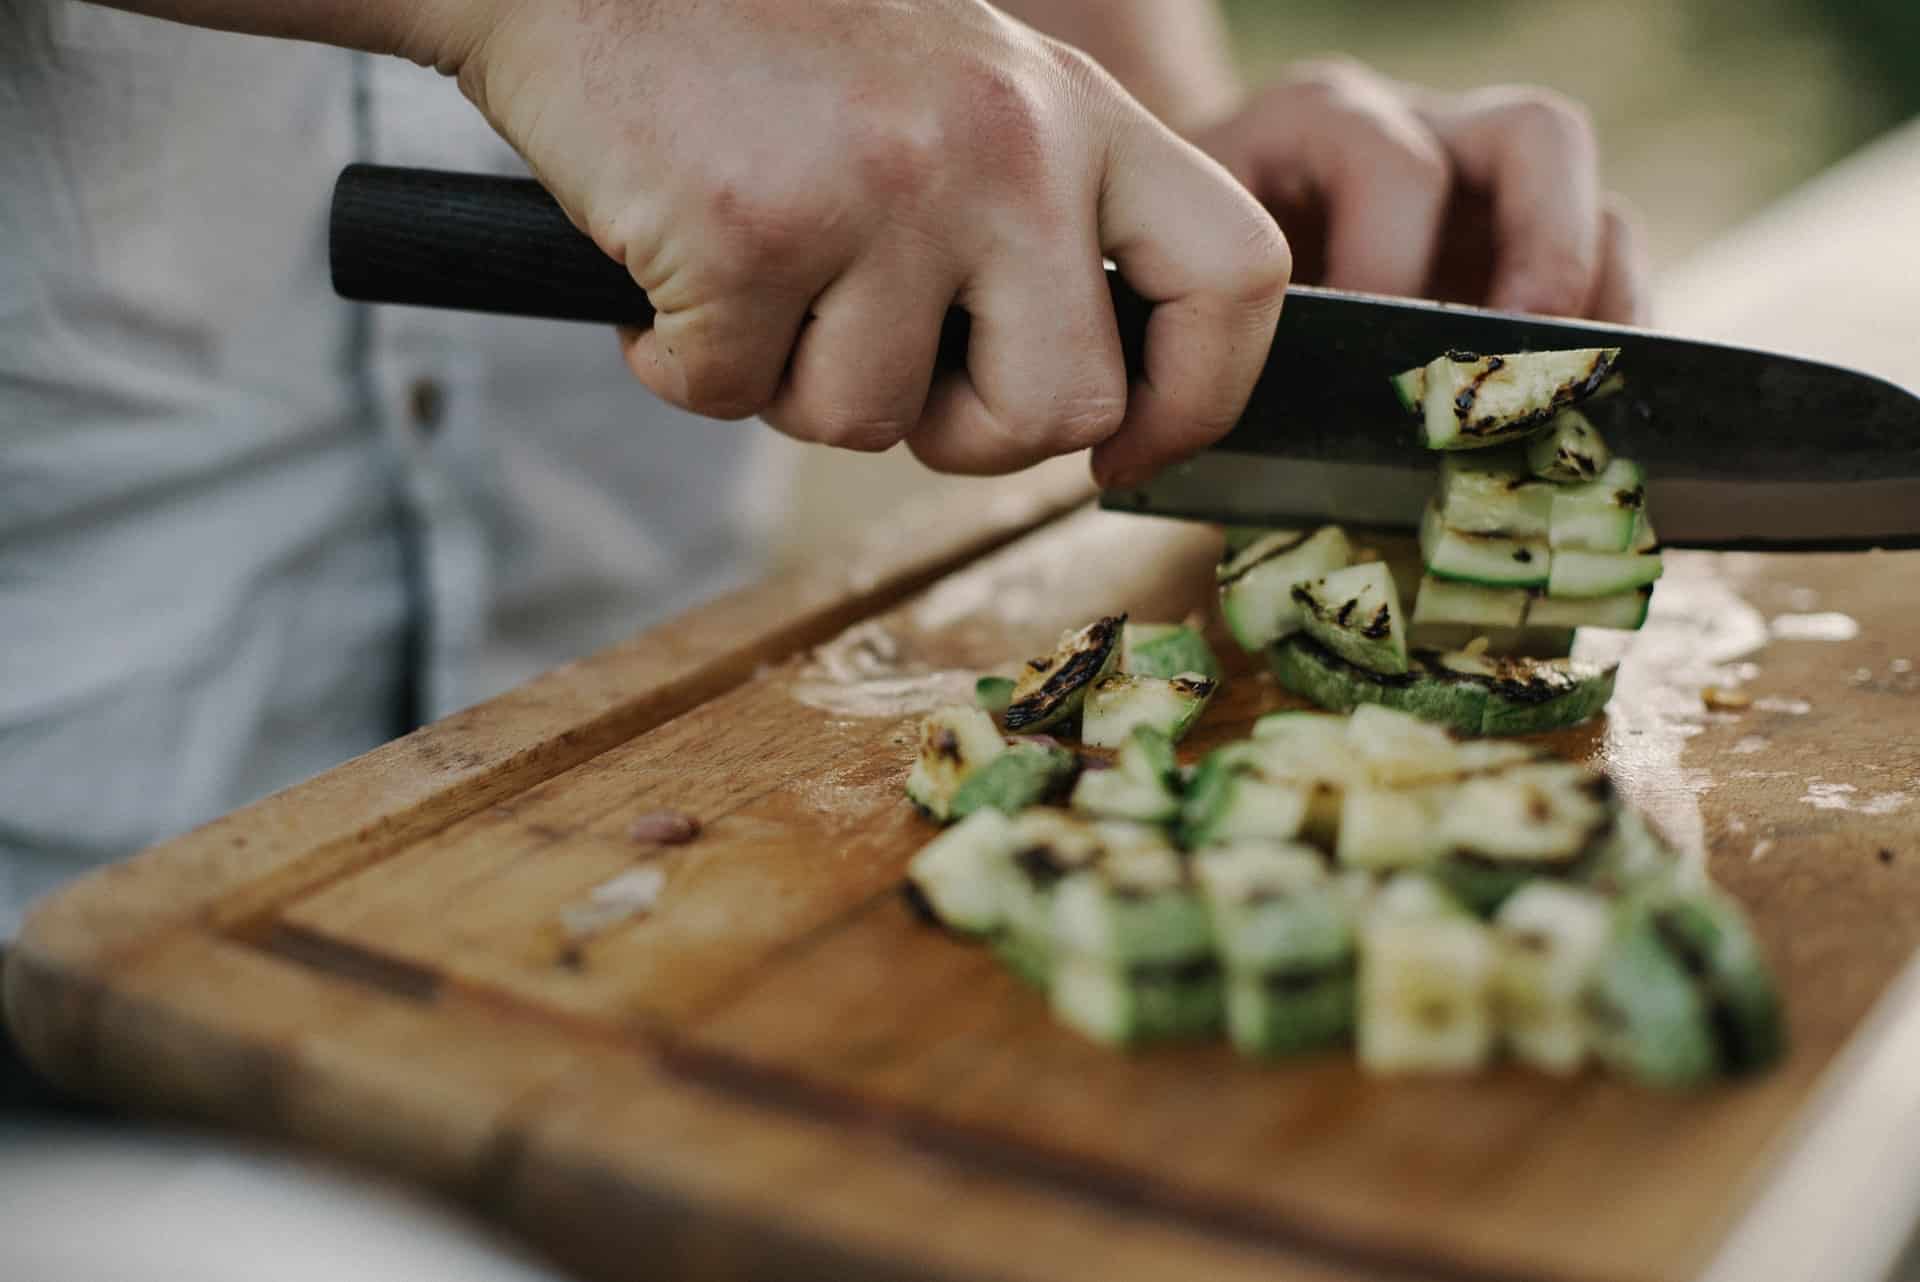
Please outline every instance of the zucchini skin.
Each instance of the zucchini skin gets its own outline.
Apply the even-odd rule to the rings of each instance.
[[[1013,744],[966,778],[954,793],[948,808],[949,818],[964,819],[980,809],[992,808],[1012,817],[1024,809],[1064,794],[1071,787],[1080,765],[1077,756],[1069,750],[1036,744]]]
[[[1468,736],[1531,734],[1576,724],[1593,716],[1612,697],[1615,677],[1613,669],[1600,669],[1577,680],[1528,682],[1479,677],[1440,669],[1434,652],[1413,652],[1408,673],[1397,676],[1374,673],[1351,664],[1306,637],[1294,636],[1279,643],[1269,651],[1270,668],[1283,687],[1330,711],[1349,712],[1363,703],[1376,703],[1410,713]]]

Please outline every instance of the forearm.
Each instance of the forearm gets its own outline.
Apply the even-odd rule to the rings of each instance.
[[[1050,36],[1074,46],[1095,58],[1147,107],[1176,129],[1189,131],[1227,116],[1239,102],[1240,84],[1229,55],[1225,24],[1216,0],[997,0],[1000,8]]]

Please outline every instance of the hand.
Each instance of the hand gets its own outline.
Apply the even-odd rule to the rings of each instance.
[[[1594,133],[1582,109],[1548,90],[1497,87],[1464,94],[1440,94],[1397,84],[1354,63],[1312,62],[1258,95],[1234,116],[1197,134],[1196,140],[1248,186],[1274,213],[1294,249],[1297,279],[1366,292],[1439,298],[1500,308],[1633,323],[1644,317],[1647,269],[1635,223],[1619,200],[1602,195]]]
[[[1091,61],[972,0],[688,3],[681,0],[590,0],[549,6],[505,0],[432,52],[549,187],[571,218],[647,290],[658,314],[652,330],[622,335],[632,372],[668,401],[726,419],[759,414],[792,437],[855,449],[883,450],[902,440],[933,468],[992,474],[1090,446],[1102,480],[1126,484],[1213,441],[1236,419],[1263,363],[1291,268],[1285,243],[1268,214],[1225,171],[1152,118]],[[1101,263],[1111,256],[1136,290],[1154,302],[1142,380],[1129,389]],[[973,319],[967,371],[933,377],[941,318],[957,302]]]

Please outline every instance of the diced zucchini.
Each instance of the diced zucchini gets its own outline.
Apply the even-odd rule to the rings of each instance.
[[[1378,871],[1416,868],[1429,865],[1446,853],[1447,847],[1438,821],[1446,810],[1447,787],[1408,788],[1362,787],[1346,789],[1342,800],[1335,853],[1342,866]]]
[[[1519,1060],[1544,1071],[1562,1075],[1577,1071],[1588,1055],[1588,1026],[1583,1001],[1587,984],[1607,946],[1612,919],[1606,900],[1591,891],[1540,881],[1523,887],[1503,904],[1493,924],[1498,951],[1493,983],[1496,1014],[1505,1041]]]
[[[1125,615],[1103,618],[1079,630],[1065,634],[1053,653],[1029,661],[1017,682],[1004,717],[1009,731],[1036,733],[1077,717],[1088,689],[1117,665]]]
[[[1180,843],[1188,849],[1247,839],[1290,840],[1299,834],[1306,819],[1313,791],[1310,785],[1264,779],[1244,755],[1229,748],[1210,754],[1190,779],[1180,818]]]
[[[980,810],[935,837],[915,855],[908,865],[908,882],[929,910],[950,929],[970,934],[989,935],[1001,925],[1000,890],[1006,875],[1001,865],[1013,853],[1014,831],[1011,821],[998,810]]]
[[[1108,961],[1069,954],[1054,961],[1051,988],[1052,1009],[1059,1022],[1102,1044],[1118,1046],[1201,1036],[1219,1029],[1224,1001],[1219,967],[1210,956],[1172,965],[1124,967]]]
[[[1294,599],[1302,607],[1304,629],[1314,640],[1357,666],[1385,674],[1400,674],[1408,671],[1404,619],[1390,573],[1384,563],[1374,562],[1351,566],[1293,588]]]
[[[1315,1049],[1344,1039],[1351,1030],[1354,982],[1354,905],[1328,874],[1321,856],[1308,846],[1260,842],[1210,848],[1195,858],[1195,873],[1209,899],[1217,950],[1227,969],[1226,1018],[1230,1040],[1243,1054],[1267,1056]]]
[[[934,710],[921,724],[919,753],[906,781],[907,797],[931,817],[942,822],[949,817],[952,798],[964,780],[1006,749],[1006,742],[990,715],[977,707],[952,705]]]
[[[1293,587],[1350,564],[1353,552],[1344,531],[1336,526],[1324,526],[1310,534],[1277,531],[1230,555],[1217,569],[1222,614],[1235,642],[1253,652],[1301,628],[1302,614],[1292,595]]]
[[[1536,596],[1529,602],[1527,618],[1529,626],[1552,628],[1596,627],[1629,630],[1639,629],[1645,623],[1653,589],[1649,586],[1609,596],[1573,599]]]
[[[1388,787],[1414,786],[1458,777],[1458,743],[1440,727],[1403,710],[1381,705],[1367,705],[1356,708],[1348,719],[1348,745],[1367,782]]]
[[[1111,769],[1084,769],[1075,785],[1071,801],[1072,809],[1098,817],[1149,823],[1171,822],[1179,815],[1178,767],[1170,739],[1148,725],[1135,728],[1121,745]]]
[[[1484,926],[1465,916],[1405,916],[1377,913],[1370,915],[1361,932],[1357,1020],[1358,1059],[1366,1070],[1380,1074],[1468,1072],[1487,1064],[1493,1050],[1495,1029],[1490,998],[1494,948]]]
[[[1403,409],[1410,414],[1421,414],[1423,406],[1426,378],[1426,366],[1410,369],[1391,377],[1390,384]]]
[[[1169,963],[1211,956],[1211,924],[1206,905],[1187,876],[1182,858],[1169,846],[1144,846],[1110,851],[1100,863],[1061,882],[1054,895],[1052,940],[1056,953],[1069,952],[1126,966],[1144,963]]]
[[[1435,624],[1464,624],[1483,629],[1519,628],[1525,619],[1529,598],[1528,590],[1519,588],[1491,588],[1429,576],[1421,580],[1411,620],[1414,627]]]
[[[1552,483],[1569,484],[1590,481],[1598,477],[1611,460],[1611,454],[1603,439],[1585,415],[1573,409],[1558,412],[1541,433],[1527,443],[1527,459],[1534,474]]]
[[[1443,526],[1464,532],[1490,534],[1519,539],[1543,538],[1548,532],[1554,487],[1533,477],[1525,454],[1517,448],[1450,454],[1442,458],[1440,491],[1436,500]]]
[[[1129,675],[1168,678],[1191,674],[1218,681],[1222,674],[1218,660],[1202,634],[1195,628],[1185,624],[1129,624],[1124,627],[1120,671]]]
[[[1366,903],[1366,919],[1368,923],[1467,917],[1466,910],[1437,880],[1421,872],[1401,872],[1388,877]]]
[[[1689,959],[1670,948],[1649,905],[1629,901],[1616,911],[1612,932],[1584,1000],[1592,1048],[1610,1070],[1646,1084],[1672,1088],[1695,1086],[1712,1079],[1720,1063],[1713,1026],[1713,1008],[1702,985],[1689,972]]]
[[[1445,527],[1438,507],[1430,503],[1422,519],[1421,552],[1430,576],[1496,588],[1525,588],[1545,585],[1549,582],[1551,553],[1545,537],[1514,538],[1488,534],[1465,533]]]
[[[1554,487],[1549,520],[1549,543],[1556,553],[1563,549],[1624,554],[1632,544],[1645,503],[1644,473],[1638,464],[1628,459],[1613,459],[1594,481]]]
[[[1001,940],[1029,978],[1044,986],[1051,951],[1053,895],[1058,884],[1075,873],[1095,865],[1107,855],[1106,840],[1096,826],[1064,811],[1032,807],[1013,819],[1012,854],[996,868],[1001,873],[999,890],[1002,924]]]
[[[1002,714],[1011,703],[1015,683],[1014,679],[998,676],[984,676],[977,679],[975,685],[975,704],[990,714]]]
[[[1147,726],[1178,742],[1196,722],[1219,683],[1194,673],[1167,679],[1114,673],[1099,679],[1086,694],[1082,714],[1081,741],[1090,746],[1115,748],[1123,744],[1136,727]]]
[[[1570,762],[1546,761],[1512,766],[1495,774],[1467,779],[1453,793],[1440,824],[1446,844],[1452,849],[1495,862],[1525,865],[1536,870],[1567,866],[1587,852],[1590,846],[1608,831],[1612,818],[1610,786],[1606,778]]]
[[[1031,743],[1015,743],[968,776],[953,793],[949,808],[950,818],[961,819],[985,809],[993,809],[1010,816],[1065,792],[1070,786],[1079,765],[1074,753],[1063,748]]]
[[[1589,396],[1606,378],[1619,356],[1617,347],[1486,356],[1450,352],[1427,365],[1422,408],[1425,442],[1429,449],[1466,449],[1487,446],[1531,434],[1561,409]]]
[[[1720,1071],[1732,1077],[1750,1074],[1773,1064],[1785,1050],[1778,993],[1740,907],[1724,895],[1710,892],[1687,895],[1651,895],[1641,905],[1651,918],[1653,929],[1699,986],[1710,1017]]]
[[[1613,596],[1646,586],[1658,580],[1664,570],[1660,554],[1608,553],[1566,550],[1554,554],[1552,570],[1547,586],[1548,596],[1566,599],[1582,599]]]
[[[1576,880],[1606,895],[1621,896],[1659,890],[1690,892],[1705,889],[1702,866],[1684,858],[1637,811],[1622,807],[1614,813],[1612,828],[1591,858],[1581,861]]]

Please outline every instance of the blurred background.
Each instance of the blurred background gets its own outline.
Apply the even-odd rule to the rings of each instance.
[[[1447,89],[1521,80],[1551,86],[1588,103],[1599,130],[1609,184],[1636,203],[1644,216],[1656,271],[1665,272],[1738,222],[1899,122],[1920,112],[1920,0],[1485,0],[1224,0],[1241,69],[1249,85],[1275,77],[1292,61],[1334,51],[1356,57],[1395,77]],[[832,538],[855,494],[864,514],[881,494],[887,503],[905,503],[990,484],[929,478],[902,448],[877,458],[783,448],[768,463],[795,478],[779,558],[790,565]]]

